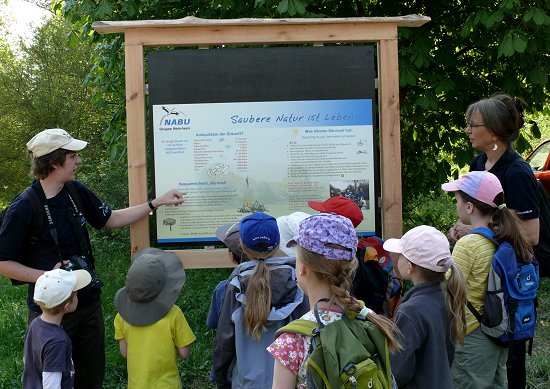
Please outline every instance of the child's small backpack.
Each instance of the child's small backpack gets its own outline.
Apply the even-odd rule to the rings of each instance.
[[[478,228],[470,232],[482,235],[494,242],[497,247],[493,257],[488,279],[488,284],[484,300],[484,312],[481,316],[468,300],[467,306],[480,323],[482,331],[498,344],[502,346],[508,346],[517,341],[532,340],[534,336],[536,324],[536,299],[539,282],[538,265],[536,261],[529,263],[522,263],[517,261],[515,251],[508,241],[496,242],[495,233],[487,228]]]
[[[358,261],[358,265],[354,277],[351,288],[352,295],[364,302],[366,307],[370,308],[377,313],[391,317],[400,297],[401,288],[401,284],[396,278],[391,276],[392,266],[392,259],[389,253],[383,249],[383,240],[376,236],[372,236],[359,239],[356,256]]]
[[[379,328],[367,318],[369,310],[365,307],[359,314],[349,315],[345,314],[341,319],[326,325],[321,322],[316,304],[313,310],[318,323],[302,319],[293,321],[277,331],[276,336],[283,332],[292,332],[312,337],[311,346],[307,362],[307,389],[336,388],[374,388],[386,389],[392,387],[389,356],[386,338]]]

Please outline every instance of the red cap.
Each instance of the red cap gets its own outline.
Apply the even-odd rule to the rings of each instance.
[[[339,196],[334,196],[323,202],[313,201],[308,201],[308,205],[313,209],[319,211],[329,213],[334,213],[345,217],[349,219],[352,223],[355,228],[363,221],[363,215],[358,205],[352,200],[348,198]]]

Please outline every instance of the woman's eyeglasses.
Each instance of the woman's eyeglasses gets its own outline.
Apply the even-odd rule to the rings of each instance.
[[[467,126],[466,127],[470,129],[476,128],[478,127],[482,127],[486,125],[482,124],[477,124],[471,123],[467,123]]]

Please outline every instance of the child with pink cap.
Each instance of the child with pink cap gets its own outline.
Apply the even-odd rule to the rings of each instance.
[[[470,225],[474,228],[484,228],[494,231],[496,241],[509,240],[516,253],[517,260],[528,263],[532,262],[532,249],[527,239],[516,214],[505,206],[503,189],[500,182],[496,176],[486,171],[473,171],[455,181],[441,185],[444,191],[453,192],[456,199],[456,207],[459,218],[462,223]],[[508,388],[506,365],[508,349],[495,343],[481,331],[480,325],[473,313],[466,310],[466,334],[463,346],[457,346],[452,372],[454,387],[469,388]],[[479,313],[483,313],[483,303],[488,281],[488,277],[496,246],[491,240],[481,234],[471,233],[460,238],[454,247],[452,258],[465,277],[467,299]]]
[[[413,282],[413,287],[406,293],[397,309],[394,319],[396,325],[400,332],[399,340],[403,343],[403,348],[390,354],[392,372],[399,388],[427,388],[452,389],[451,368],[453,362],[455,343],[461,343],[464,336],[465,300],[464,280],[461,273],[452,262],[448,240],[445,235],[431,226],[421,225],[410,230],[400,239],[389,239],[384,242],[383,248],[394,254],[394,268],[398,277]],[[445,282],[445,274],[450,270],[449,279]]]

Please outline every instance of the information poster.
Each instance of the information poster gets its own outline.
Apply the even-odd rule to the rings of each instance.
[[[217,226],[227,223],[232,223],[253,212],[264,212],[276,217],[298,211],[314,214],[318,213],[307,206],[309,200],[323,201],[332,196],[344,196],[354,200],[364,213],[364,221],[356,228],[360,235],[375,234],[375,178],[373,136],[372,99],[353,99],[176,104],[152,104],[155,188],[157,196],[172,188],[186,192],[184,205],[177,207],[160,207],[156,213],[157,243],[162,244],[217,241],[214,234]]]

